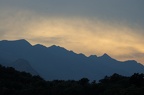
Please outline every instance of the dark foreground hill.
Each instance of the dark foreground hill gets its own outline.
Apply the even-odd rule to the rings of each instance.
[[[85,78],[83,78],[77,81],[73,80],[59,80],[47,81],[43,80],[40,76],[32,76],[31,74],[23,72],[16,71],[14,68],[10,67],[4,67],[0,65],[0,95],[144,95],[144,74],[140,74],[136,73],[129,77],[122,76],[118,74],[113,74],[113,75],[109,77],[107,76],[104,78],[100,80],[101,81],[97,83],[96,81],[90,82],[89,83],[89,79]]]
[[[14,61],[16,60],[23,59],[27,61],[28,64],[29,62],[29,66],[32,66],[33,70],[28,70],[31,71],[37,71],[40,76],[47,80],[52,80],[57,79],[66,80],[71,79],[78,80],[84,77],[86,77],[90,79],[91,80],[97,80],[102,78],[107,75],[111,75],[114,73],[116,73],[127,76],[131,76],[134,73],[144,73],[144,66],[141,64],[133,60],[126,61],[124,62],[118,61],[112,58],[107,54],[101,55],[103,56],[97,57],[96,55],[92,55],[88,57],[82,54],[77,54],[72,51],[67,50],[64,48],[57,46],[54,45],[49,47],[46,47],[42,45],[38,44],[33,46],[28,42],[26,40],[22,40],[10,41],[2,40],[4,41],[0,41],[0,59],[1,57],[7,61],[10,60],[15,62],[19,64],[18,61]],[[14,67],[18,67],[20,66],[16,66]]]

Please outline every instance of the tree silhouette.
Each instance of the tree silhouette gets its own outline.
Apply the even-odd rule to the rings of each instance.
[[[135,73],[130,77],[120,76],[122,75],[116,74],[116,73],[111,76],[107,76],[102,79],[97,83],[94,81],[90,82],[88,78],[83,78],[77,81],[73,80],[60,80],[46,81],[42,78],[39,76],[33,76],[30,74],[29,73],[16,71],[14,68],[8,67],[4,67],[0,65],[0,95],[144,95],[144,74]]]

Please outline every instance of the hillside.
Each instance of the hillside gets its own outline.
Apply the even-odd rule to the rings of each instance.
[[[94,55],[88,57],[83,54],[78,54],[72,51],[70,51],[62,47],[54,45],[49,47],[44,46],[39,44],[33,46],[27,41],[23,39],[22,40],[8,41],[5,40],[1,41],[0,42],[0,51],[1,55],[0,56],[7,60],[15,60],[22,59],[27,60],[34,70],[42,77],[47,80],[61,79],[64,80],[73,79],[78,80],[84,77],[86,77],[90,79],[91,80],[98,80],[102,78],[107,75],[111,75],[114,73],[116,73],[127,76],[131,76],[134,73],[144,73],[144,67],[142,64],[135,62],[137,61],[131,60],[122,62],[112,58],[107,54],[97,57],[98,56]]]

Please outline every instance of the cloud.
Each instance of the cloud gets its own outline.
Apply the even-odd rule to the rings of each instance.
[[[28,11],[16,12],[12,11],[12,13],[6,13],[0,16],[0,38],[1,40],[5,39],[9,40],[20,39],[26,39],[32,43],[32,44],[41,43],[47,46],[54,44],[62,46],[70,50],[72,50],[78,53],[83,53],[87,55],[93,54],[102,55],[103,53],[107,53],[111,55],[111,56],[121,60],[126,59],[136,59],[141,60],[139,61],[144,62],[144,60],[142,60],[143,56],[139,56],[144,53],[143,44],[144,43],[143,36],[143,29],[140,28],[135,26],[133,27],[129,26],[129,24],[125,22],[119,22],[104,20],[98,18],[74,17],[73,18],[69,17],[51,17],[44,15],[38,15],[34,13],[32,13]],[[137,55],[140,58],[138,59]],[[120,57],[123,56],[125,57]],[[133,56],[135,57],[130,57]]]

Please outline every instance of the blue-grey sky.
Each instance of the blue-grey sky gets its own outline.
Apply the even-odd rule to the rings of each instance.
[[[42,14],[54,16],[64,16],[73,17],[77,16],[92,17],[98,17],[107,19],[124,20],[135,23],[140,24],[144,24],[144,18],[143,20],[144,15],[144,11],[143,13],[144,8],[143,3],[144,5],[144,0],[105,0],[0,0],[0,8],[5,9],[13,9],[18,11],[25,10],[33,11],[39,14]]]
[[[47,46],[54,44],[62,46],[70,50],[72,50],[78,53],[83,53],[87,55],[94,54],[98,55],[102,55],[103,53],[107,53],[113,57],[121,60],[134,59],[139,62],[144,63],[144,51],[143,46],[144,48],[143,42],[144,43],[143,39],[144,35],[144,0],[0,0],[0,40],[7,39],[7,40],[26,39],[33,44],[39,43],[43,44]]]

